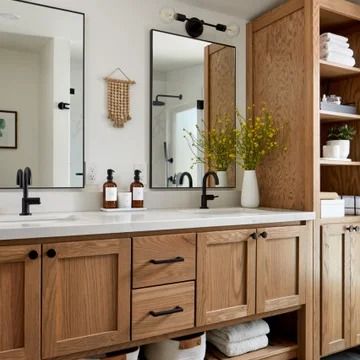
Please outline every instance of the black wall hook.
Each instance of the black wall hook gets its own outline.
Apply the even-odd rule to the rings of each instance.
[[[58,108],[61,110],[70,110],[70,104],[68,103],[61,102],[58,104]]]

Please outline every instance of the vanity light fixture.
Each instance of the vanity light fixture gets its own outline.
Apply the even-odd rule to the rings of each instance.
[[[239,27],[235,24],[228,26],[221,24],[211,24],[199,19],[195,17],[188,18],[186,15],[178,13],[172,8],[163,8],[160,12],[160,16],[162,20],[166,23],[170,23],[175,20],[182,22],[186,22],[185,24],[185,28],[189,36],[196,38],[202,35],[205,26],[213,27],[218,31],[225,32],[231,37],[236,37],[239,33]]]

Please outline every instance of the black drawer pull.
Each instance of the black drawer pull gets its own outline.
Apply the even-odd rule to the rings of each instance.
[[[149,314],[154,317],[157,317],[169,315],[182,312],[185,310],[182,307],[178,306],[177,306],[172,309],[161,311],[155,312],[157,311],[150,311]]]
[[[55,249],[49,249],[47,252],[47,256],[50,258],[54,258],[56,255],[57,254]]]
[[[268,236],[268,234],[265,230],[264,232],[260,233],[260,237],[265,238],[269,237]]]
[[[157,265],[162,264],[169,264],[174,263],[183,262],[186,260],[182,257],[178,256],[177,257],[169,259],[159,260],[152,259],[151,258],[150,263]]]
[[[28,255],[31,260],[35,260],[37,259],[39,255],[37,251],[35,250],[31,250]]]
[[[359,226],[355,226],[354,229],[356,232],[360,232],[360,227]]]
[[[251,234],[250,237],[255,240],[258,238],[258,234],[255,232]]]
[[[352,225],[349,226],[345,229],[350,232],[354,232],[355,230],[354,226]]]

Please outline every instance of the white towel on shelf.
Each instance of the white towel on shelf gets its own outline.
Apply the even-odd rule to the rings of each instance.
[[[249,352],[258,350],[267,347],[269,343],[268,337],[265,335],[253,338],[239,342],[219,342],[213,339],[211,335],[208,336],[208,341],[214,345],[217,348],[224,354],[229,357],[238,356]]]
[[[355,58],[351,55],[346,55],[343,53],[337,51],[331,50],[330,51],[325,49],[321,49],[320,52],[320,57],[321,59],[325,59],[332,56],[341,57],[343,57],[347,59],[347,61],[349,61]]]
[[[346,42],[334,40],[320,39],[320,47],[330,44],[335,45],[342,48],[346,48],[345,49],[350,47],[350,44]]]
[[[213,330],[207,334],[212,334],[216,336],[226,342],[238,342],[263,335],[269,334],[270,330],[269,326],[265,320],[261,319],[253,321],[244,323],[233,326],[225,327],[225,328]]]
[[[320,41],[325,41],[323,40],[330,41],[334,41],[342,43],[348,43],[349,39],[346,37],[336,34],[328,32],[320,35]]]
[[[352,57],[340,55],[334,52],[328,52],[326,56],[321,56],[320,58],[323,60],[339,64],[351,67],[354,67],[356,63],[355,59]]]
[[[330,42],[326,42],[320,46],[320,52],[326,51],[327,52],[332,51],[338,53],[342,54],[340,55],[348,56],[352,57],[354,55],[354,51],[352,49],[343,47],[338,45],[338,44]]]

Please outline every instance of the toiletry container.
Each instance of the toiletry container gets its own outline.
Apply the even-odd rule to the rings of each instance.
[[[144,186],[140,181],[140,177],[141,171],[139,170],[135,170],[134,175],[134,181],[130,186],[130,191],[132,194],[132,208],[143,208],[144,206]]]
[[[193,360],[202,360],[205,358],[206,350],[206,333],[199,333],[201,334],[196,334],[173,339],[169,340],[165,340],[161,342],[153,344],[146,345],[144,348],[144,352],[147,360]]]
[[[107,169],[107,182],[104,183],[103,188],[103,208],[108,209],[118,208],[118,195],[117,186],[115,182],[113,180],[113,174],[115,171],[111,169]]]

